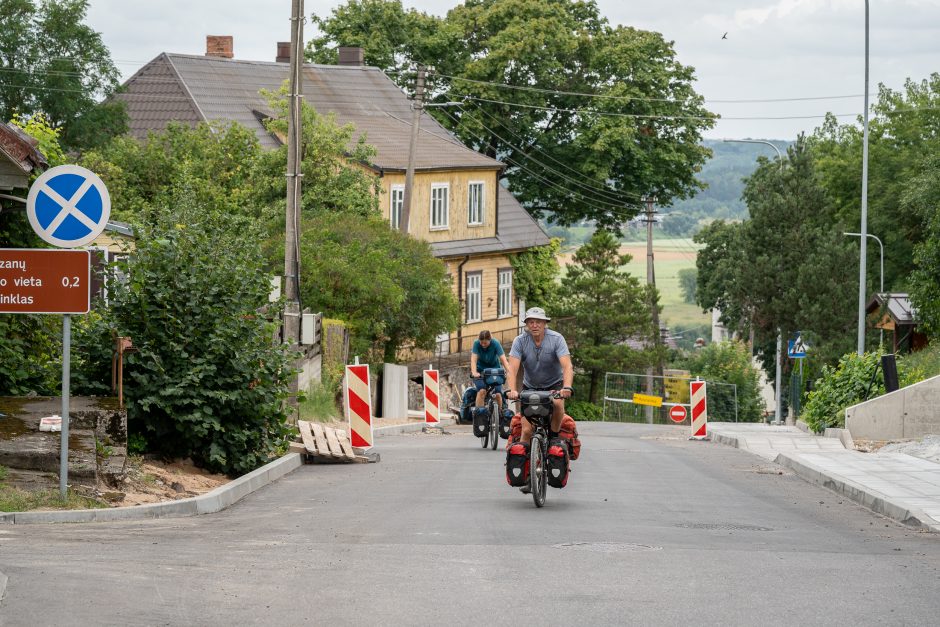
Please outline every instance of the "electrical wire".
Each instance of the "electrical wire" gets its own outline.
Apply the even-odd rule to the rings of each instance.
[[[452,76],[433,71],[433,75],[449,80],[496,87],[514,90],[527,91],[557,95],[575,96],[626,101],[653,102],[662,102],[678,104],[683,104],[680,100],[665,98],[654,98],[638,96],[623,96],[542,88],[531,86],[524,86]],[[743,104],[810,101],[861,98],[865,94],[848,94],[843,95],[779,98],[757,99],[712,99],[704,98],[703,102],[723,104]]]

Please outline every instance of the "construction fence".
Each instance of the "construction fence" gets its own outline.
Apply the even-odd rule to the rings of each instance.
[[[630,422],[656,424],[681,424],[690,425],[690,381],[697,380],[684,371],[665,372],[663,376],[628,373],[606,373],[603,410],[605,421]],[[737,422],[738,418],[737,385],[706,380],[708,421]],[[686,410],[685,420],[678,422],[669,415],[675,406],[683,406]]]

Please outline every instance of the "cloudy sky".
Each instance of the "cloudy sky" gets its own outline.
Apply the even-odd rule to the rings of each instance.
[[[658,31],[675,43],[679,61],[696,69],[697,89],[724,119],[706,135],[713,138],[793,138],[802,131],[812,132],[826,112],[841,114],[840,121],[851,122],[863,110],[864,76],[864,0],[659,0],[655,2],[596,0],[601,12],[611,23]],[[125,78],[162,51],[203,55],[206,35],[234,35],[235,58],[274,61],[277,41],[288,41],[291,0],[91,0],[88,21],[103,37]],[[875,0],[871,2],[870,53],[870,93],[875,93],[878,82],[898,90],[909,77],[919,81],[940,70],[940,0]],[[456,4],[456,0],[403,0],[404,5],[441,16]],[[327,15],[342,2],[336,0],[305,0],[305,14]]]

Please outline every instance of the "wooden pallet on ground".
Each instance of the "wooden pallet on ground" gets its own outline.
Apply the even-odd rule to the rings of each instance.
[[[326,427],[318,423],[313,423],[305,421],[298,421],[298,426],[305,451],[309,459],[316,463],[367,463],[372,461],[368,456],[356,454],[351,445],[348,435],[345,430]]]

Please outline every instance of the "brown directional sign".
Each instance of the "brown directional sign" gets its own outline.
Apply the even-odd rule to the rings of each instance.
[[[19,249],[0,249],[0,313],[25,313],[80,314],[89,312],[90,296],[90,252],[85,250]]]

